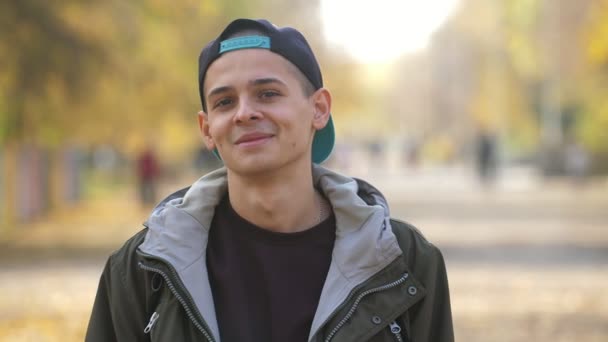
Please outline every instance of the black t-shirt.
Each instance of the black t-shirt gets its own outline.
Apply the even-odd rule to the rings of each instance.
[[[211,224],[207,254],[207,263],[221,340],[225,342],[262,341],[290,342],[307,341],[313,319],[330,264],[335,237],[335,219],[333,214],[318,225],[307,230],[294,233],[278,233],[263,229],[245,220],[236,213],[226,197],[218,206]]]

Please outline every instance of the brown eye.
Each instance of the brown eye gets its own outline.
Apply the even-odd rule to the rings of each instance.
[[[224,98],[215,102],[213,108],[218,108],[227,106],[233,103],[232,99],[228,98]]]
[[[269,99],[273,97],[281,95],[278,92],[270,90],[267,90],[265,91],[260,92],[259,97],[263,99]]]

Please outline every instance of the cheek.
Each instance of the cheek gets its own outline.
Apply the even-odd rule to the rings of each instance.
[[[209,134],[213,139],[216,143],[221,145],[223,139],[226,139],[227,135],[228,135],[226,125],[222,123],[220,119],[216,119],[215,121],[210,123],[209,130]]]
[[[294,150],[308,148],[308,145],[311,143],[315,133],[306,128],[307,127],[291,127],[293,128],[290,140],[290,147]]]

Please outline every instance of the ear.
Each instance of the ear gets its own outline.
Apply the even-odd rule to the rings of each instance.
[[[313,127],[317,130],[324,128],[329,120],[330,116],[331,108],[331,95],[329,91],[325,88],[319,88],[312,96],[314,108],[314,114],[312,123]]]
[[[209,129],[209,123],[208,116],[204,111],[200,111],[198,112],[198,116],[199,130],[200,130],[203,141],[208,149],[211,150],[215,149],[215,144],[210,134]]]

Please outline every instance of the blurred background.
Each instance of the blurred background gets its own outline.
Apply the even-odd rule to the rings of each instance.
[[[201,48],[235,17],[265,17],[280,26],[293,26],[304,32],[320,60],[326,87],[331,89],[338,144],[326,166],[373,183],[387,196],[394,216],[413,223],[444,252],[449,273],[456,338],[465,341],[608,341],[608,118],[608,0],[381,0],[371,1],[347,0],[237,0],[61,1],[0,1],[0,341],[82,341],[99,277],[107,256],[140,228],[155,202],[221,165],[202,145],[197,128],[197,58]]]

